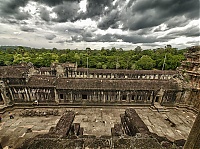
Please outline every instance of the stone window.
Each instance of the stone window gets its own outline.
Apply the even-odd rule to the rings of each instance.
[[[64,99],[64,98],[63,94],[58,95],[60,96],[60,99]]]
[[[87,99],[87,95],[86,94],[82,94],[82,99]]]
[[[134,100],[135,100],[134,96],[133,94],[131,99]]]
[[[123,95],[122,98],[122,100],[126,100],[126,95]]]

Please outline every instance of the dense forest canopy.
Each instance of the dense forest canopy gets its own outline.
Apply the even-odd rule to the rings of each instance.
[[[77,63],[78,67],[87,67],[87,60],[89,68],[108,69],[130,69],[141,70],[139,69],[148,70],[154,69],[165,70],[175,70],[185,58],[183,54],[187,49],[178,50],[169,45],[163,48],[144,50],[139,46],[132,50],[126,50],[113,48],[109,49],[102,48],[101,50],[91,50],[89,47],[84,50],[71,50],[69,49],[59,50],[55,48],[51,49],[38,49],[26,47],[19,46],[15,47],[4,46],[0,47],[0,64],[1,66],[18,64],[22,62],[29,62],[33,63],[37,67],[45,67],[50,66],[51,63],[55,62],[64,63],[66,62]]]

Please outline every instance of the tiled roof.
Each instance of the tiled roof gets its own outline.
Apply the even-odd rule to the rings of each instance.
[[[86,68],[77,68],[77,71],[80,72],[87,72],[87,69],[89,73],[108,74],[112,73],[112,74],[116,73],[121,74],[142,74],[140,75],[144,74],[148,74],[152,75],[150,74],[154,75],[159,74],[172,75],[177,73],[177,71],[165,70],[167,71],[157,70],[130,70],[116,69],[118,70],[114,69],[89,69],[89,70]]]
[[[0,69],[0,77],[5,78],[22,78],[26,75],[24,74],[27,74],[29,70],[29,67],[19,66],[1,66]]]
[[[178,86],[175,82],[167,80],[168,81],[161,80],[157,81],[159,80],[113,80],[95,79],[74,79],[62,78],[58,78],[57,81],[56,85],[57,89],[93,89],[112,90],[156,90],[161,88],[162,87],[164,89],[177,89],[178,87]]]
[[[27,84],[27,86],[34,87],[53,87],[55,85],[56,81],[56,77],[52,76],[40,75],[33,75],[35,76],[31,76]]]

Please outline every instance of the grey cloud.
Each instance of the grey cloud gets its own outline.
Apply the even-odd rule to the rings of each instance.
[[[99,18],[104,12],[105,7],[110,7],[112,6],[112,2],[115,0],[87,0],[87,10],[83,17],[86,18],[95,18],[95,17]]]
[[[41,19],[43,19],[45,21],[50,21],[50,18],[49,13],[50,13],[45,7],[41,7],[43,8],[40,8],[40,15]]]
[[[116,26],[117,23],[122,24],[123,22],[123,29],[128,30],[135,30],[154,27],[164,23],[170,28],[174,27],[175,26],[182,26],[185,24],[185,20],[189,20],[197,18],[199,18],[199,4],[198,0],[192,0],[188,1],[182,0],[150,0],[152,1],[146,0],[130,0],[122,10],[119,10],[117,6],[112,6],[116,8],[115,11],[116,11],[114,16],[113,13],[109,13],[105,15],[100,23],[99,21],[98,27],[102,29],[108,29],[109,27]],[[122,5],[121,7],[123,1],[122,0],[117,2],[119,3],[115,4],[122,8]],[[119,16],[117,18],[117,20],[115,16]],[[185,19],[183,17],[184,15]],[[175,19],[170,19],[173,18]]]
[[[199,37],[200,33],[199,26],[193,26],[189,28],[187,28],[184,30],[170,32],[170,33],[166,35],[173,38],[174,38],[182,36],[191,37]]]
[[[4,23],[15,24],[19,24],[19,22],[15,19],[6,19],[4,18],[0,20],[2,21],[0,22]]]
[[[191,18],[187,18],[190,19],[197,18],[199,17],[199,13],[195,14],[192,13],[199,9],[198,3],[199,4],[198,0],[192,0],[188,1],[182,0],[175,0],[177,1],[171,0],[151,0],[153,1],[144,0],[142,1],[136,1],[136,3],[132,7],[128,8],[131,9],[133,16],[132,18],[127,21],[125,27],[134,30],[138,30],[136,29],[151,27],[159,25],[169,20],[170,17],[179,16],[186,16],[186,17],[190,15]]]
[[[17,24],[23,25],[27,25],[27,23],[23,20],[9,19],[2,18],[0,21],[0,22],[10,24],[16,25],[14,24],[19,25]]]
[[[169,27],[170,28],[179,27],[186,26],[184,25],[188,24],[189,21],[191,21],[184,16],[176,16],[174,17],[173,17],[166,22],[168,28]]]
[[[110,28],[108,27],[114,28],[118,28],[119,26],[119,24],[117,24],[119,20],[119,16],[117,10],[112,10],[109,15],[103,17],[101,22],[98,23],[98,26],[99,28],[104,30]]]
[[[140,29],[136,31],[137,35],[144,35],[151,34],[151,30],[152,32],[153,28],[143,28],[145,29]]]
[[[63,2],[80,2],[80,0],[39,0],[40,3],[43,3],[48,5],[49,6],[55,6],[61,4],[63,4]],[[34,1],[39,1],[37,0],[36,0]]]
[[[28,4],[28,0],[11,0],[9,1],[1,1],[0,13],[2,17],[9,18],[14,18],[18,20],[24,20],[29,18],[30,17],[31,17],[29,13],[27,12],[21,12],[19,11],[19,7],[23,7],[26,6],[27,2]]]
[[[92,32],[86,32],[88,33],[83,33],[80,35],[72,36],[72,41],[77,42],[83,41],[88,42],[119,42],[117,41],[122,40],[123,42],[136,44],[137,43],[152,43],[161,41],[165,41],[166,40],[165,38],[161,39],[156,38],[158,37],[152,36],[145,36],[134,34],[127,35],[111,34],[105,34],[105,35],[90,33]]]
[[[118,39],[121,39],[125,42],[134,43],[132,44],[141,43],[153,43],[158,41],[158,39],[156,37],[152,36],[146,37],[139,35],[116,35]]]
[[[58,43],[62,44],[66,42],[66,40],[60,40],[55,42]]]
[[[20,29],[21,31],[28,32],[34,32],[35,30],[36,29],[26,26],[21,26]]]
[[[54,7],[53,12],[55,12],[57,14],[57,18],[55,19],[53,19],[53,21],[60,22],[75,21],[77,16],[78,16],[77,11],[80,9],[79,6],[77,2],[65,2],[61,5],[58,5]]]
[[[2,17],[9,18],[14,18],[18,20],[24,20],[29,18],[32,16],[28,13],[30,12],[21,12],[19,11],[19,7],[25,7],[29,1],[35,1],[40,3],[45,4],[49,6],[56,6],[55,11],[59,17],[56,21],[64,21],[68,20],[63,16],[68,15],[69,18],[68,12],[70,14],[77,12],[77,8],[75,11],[74,9],[75,5],[78,6],[78,2],[79,4],[80,0],[0,0],[1,3],[0,8],[0,14]],[[40,15],[43,20],[48,21],[49,21],[48,11],[44,9],[41,9]],[[63,7],[58,5],[64,5]],[[61,11],[63,11],[64,14],[63,15]],[[60,8],[61,10],[60,12],[59,10]]]
[[[160,45],[155,43],[144,43],[141,45],[145,46],[156,47],[160,47]]]
[[[11,0],[7,1],[1,1],[2,3],[1,11],[6,14],[16,14],[14,13],[18,12],[18,8],[21,6],[24,7],[28,2],[28,0],[16,0],[18,1],[14,0]]]
[[[57,36],[53,34],[47,34],[49,35],[45,35],[45,38],[48,40],[52,40]]]
[[[25,20],[31,17],[31,15],[27,12],[20,12],[16,14],[15,17],[17,20]]]
[[[78,42],[82,41],[89,42],[116,42],[117,40],[118,39],[114,36],[116,35],[108,34],[103,35],[99,34],[94,34],[92,31],[88,30],[80,30],[82,31],[78,30],[81,31],[75,35],[71,36],[73,42]]]
[[[73,35],[75,36],[71,36],[72,42],[79,42],[83,41],[83,37],[80,35]]]
[[[84,32],[84,29],[80,28],[74,28],[76,27],[71,28],[73,27],[68,27],[65,31],[70,33],[74,33],[79,34]]]
[[[99,34],[93,37],[85,37],[84,35],[83,39],[84,41],[89,42],[117,42],[117,38],[114,36],[110,34],[100,35]]]

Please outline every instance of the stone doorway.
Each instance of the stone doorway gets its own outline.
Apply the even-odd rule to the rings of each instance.
[[[0,92],[0,105],[3,105],[4,103],[3,98]]]
[[[155,102],[159,102],[159,96],[156,96]]]

